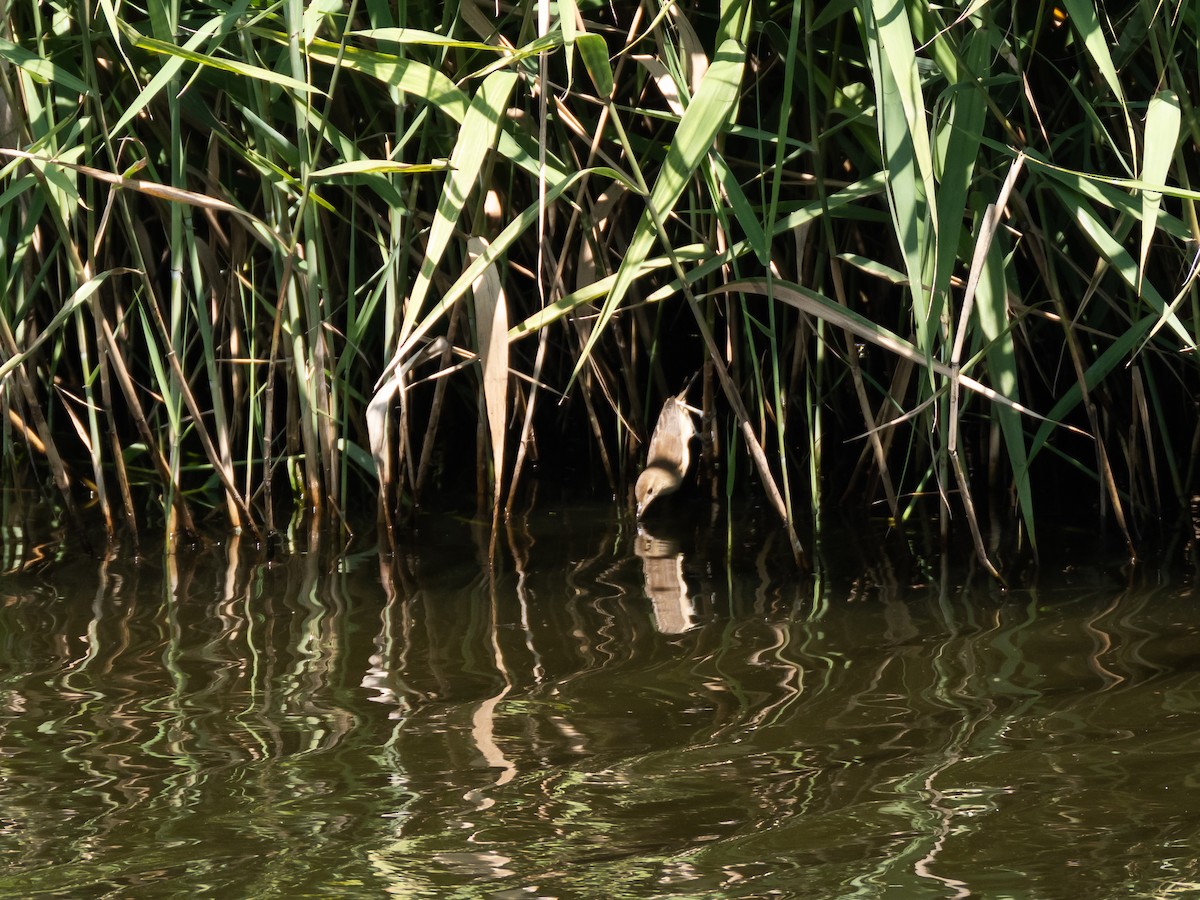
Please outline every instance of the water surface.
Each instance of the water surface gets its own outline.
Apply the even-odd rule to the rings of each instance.
[[[1200,881],[1200,616],[1190,578],[1112,565],[1046,566],[1032,585],[1003,592],[965,567],[846,551],[815,581],[797,576],[765,529],[734,538],[683,532],[672,542],[651,540],[606,509],[576,509],[516,524],[501,538],[495,574],[486,565],[487,535],[463,520],[428,518],[393,556],[361,543],[279,554],[272,561],[245,544],[99,560],[28,544],[9,531],[0,586],[0,895],[95,897],[612,897],[1161,897],[1194,894]]]

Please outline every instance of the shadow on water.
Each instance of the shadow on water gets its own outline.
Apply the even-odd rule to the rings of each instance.
[[[1200,620],[1189,578],[1133,587],[1117,568],[1081,568],[1008,593],[910,558],[865,557],[814,582],[794,576],[784,547],[753,531],[729,539],[696,525],[668,535],[639,531],[607,510],[573,509],[512,525],[503,569],[487,574],[487,535],[467,521],[431,517],[394,557],[314,546],[271,562],[237,541],[204,550],[84,563],[8,529],[0,600],[0,895],[108,896],[753,897],[1165,896],[1196,891],[1200,876]],[[839,550],[880,543],[847,535]]]

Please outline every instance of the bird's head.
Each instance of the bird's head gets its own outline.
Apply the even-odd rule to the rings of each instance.
[[[682,482],[682,473],[673,467],[659,463],[648,465],[640,474],[635,486],[635,495],[637,506],[637,517],[641,519],[650,504],[658,497],[676,491]]]

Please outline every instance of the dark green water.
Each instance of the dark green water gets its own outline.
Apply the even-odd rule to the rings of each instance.
[[[410,552],[340,556],[330,548],[266,562],[245,546],[108,561],[46,558],[10,531],[0,588],[0,895],[94,897],[960,897],[1192,897],[1200,888],[1200,609],[1190,581],[1100,565],[1063,576],[1044,569],[1037,587],[1001,593],[983,580],[869,559],[810,584],[750,539],[734,547],[731,567],[710,547],[683,540],[681,558],[647,546],[603,511],[547,515],[501,539],[499,575],[488,579],[477,532],[450,520],[425,522]]]

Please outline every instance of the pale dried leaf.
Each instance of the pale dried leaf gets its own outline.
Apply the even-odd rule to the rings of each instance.
[[[660,60],[650,55],[636,54],[631,57],[647,71],[674,114],[680,117],[684,115],[684,106],[680,97],[678,87],[674,78]]]
[[[496,266],[492,264],[486,267],[472,285],[478,336],[478,349],[481,363],[485,405],[490,434],[495,475],[496,499],[498,503],[504,467],[504,445],[508,387],[508,320],[505,295]],[[468,254],[472,260],[484,254],[489,246],[483,237],[473,236],[468,240]]]
[[[397,370],[376,392],[367,407],[366,417],[370,447],[378,475],[381,497],[392,482],[391,445],[388,424],[390,407],[394,397],[399,392],[404,371]]]
[[[677,5],[672,10],[674,24],[678,31],[681,45],[681,58],[684,63],[686,76],[690,90],[693,95],[698,91],[700,83],[708,69],[709,59],[705,52],[703,43],[686,15],[685,16]]]

